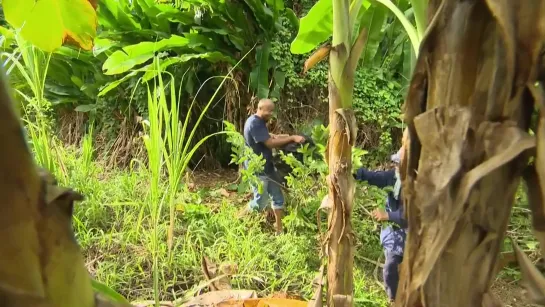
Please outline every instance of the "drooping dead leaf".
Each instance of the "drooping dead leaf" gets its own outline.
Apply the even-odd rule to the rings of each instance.
[[[227,198],[230,197],[230,193],[224,188],[222,188],[218,191],[220,191],[221,195]]]
[[[219,307],[232,307],[236,306],[245,307],[307,307],[307,302],[290,299],[274,298],[258,298],[256,299],[248,299],[241,301],[233,300],[222,302],[217,305]]]
[[[545,252],[545,95],[542,83],[528,85],[533,96],[539,111],[539,117],[537,127],[535,133],[537,142],[534,166],[533,170],[530,170],[530,176],[526,178],[527,184],[528,197],[532,213],[534,233],[540,243],[541,252]]]
[[[528,292],[529,298],[532,301],[536,304],[545,305],[545,277],[541,273],[534,265],[525,253],[521,251],[521,250],[517,244],[513,239],[512,241],[513,249],[514,249],[521,272],[523,278],[522,280],[523,284]]]
[[[219,267],[213,262],[205,256],[203,256],[201,262],[201,268],[203,273],[207,280],[211,281],[209,286],[212,291],[223,290],[227,290],[232,289],[230,282],[230,276],[237,273],[238,267],[234,264],[221,264]]]
[[[324,271],[325,267],[326,266],[322,265],[314,280],[313,281],[313,285],[315,289],[315,291],[312,298],[308,303],[307,307],[322,307],[323,305],[323,287]]]
[[[330,45],[324,45],[318,49],[305,61],[304,66],[303,74],[304,74],[313,67],[328,56],[330,51],[331,47]]]
[[[253,298],[257,298],[256,292],[252,290],[222,290],[220,291],[214,291],[203,294],[196,297],[192,299],[188,302],[181,305],[183,307],[194,307],[217,306],[221,303],[225,303],[231,301],[242,301],[247,300]]]

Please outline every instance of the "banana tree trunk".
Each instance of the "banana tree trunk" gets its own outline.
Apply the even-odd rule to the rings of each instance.
[[[528,132],[531,128],[537,136],[537,146],[545,150],[545,129],[539,129],[533,114],[537,106],[541,124],[545,120],[542,84],[544,74],[541,52],[545,36],[545,2],[536,0],[517,1],[481,0],[462,1],[454,0],[431,0],[429,8],[429,27],[423,40],[405,106],[406,121],[410,131],[410,145],[401,166],[409,230],[396,306],[410,307],[423,306],[500,306],[489,291],[497,271],[499,253],[502,247],[516,191],[523,173],[535,174],[526,177],[534,193],[530,200],[538,235],[545,227],[535,221],[545,221],[543,211],[545,169],[529,164],[530,157],[536,155],[536,137]],[[537,149],[536,164],[544,159],[544,151]]]
[[[351,21],[349,12],[350,0],[333,0],[333,35],[330,56],[329,91],[329,132],[327,159],[330,174],[328,178],[330,209],[328,220],[328,234],[326,242],[326,251],[328,258],[328,287],[327,296],[328,306],[353,306],[353,274],[354,240],[351,218],[354,189],[354,184],[352,174],[352,148],[356,139],[357,131],[356,121],[352,108],[352,101],[355,71],[368,34],[364,29],[360,33],[352,46],[352,30],[353,20]]]

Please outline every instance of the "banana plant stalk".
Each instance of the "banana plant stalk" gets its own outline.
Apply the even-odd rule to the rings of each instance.
[[[529,204],[532,211],[535,234],[540,244],[545,243],[545,106],[543,51],[545,40],[545,3],[541,1],[481,1],[429,0],[429,26],[423,39],[406,100],[404,115],[410,134],[409,146],[400,167],[403,184],[403,200],[409,226],[395,307],[446,306],[480,307],[502,306],[490,289],[501,265],[499,256],[503,246],[516,193],[522,178],[526,181]],[[513,242],[514,249],[528,292],[527,298],[540,305],[545,305],[545,279]]]
[[[357,14],[350,14],[350,0],[333,0],[333,34],[330,55],[329,88],[329,121],[330,131],[326,156],[329,167],[328,183],[330,207],[328,219],[328,232],[325,244],[328,261],[328,268],[327,272],[328,282],[327,301],[329,306],[353,306],[353,274],[354,238],[351,221],[353,199],[355,186],[351,172],[352,168],[351,154],[357,133],[357,126],[352,106],[355,71],[367,37],[367,31],[363,28],[352,45],[352,32]]]

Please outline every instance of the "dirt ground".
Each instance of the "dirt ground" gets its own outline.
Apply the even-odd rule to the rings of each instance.
[[[505,307],[537,307],[537,305],[531,304],[527,301],[525,291],[517,281],[510,282],[503,279],[497,279],[492,288],[493,293],[505,304]]]

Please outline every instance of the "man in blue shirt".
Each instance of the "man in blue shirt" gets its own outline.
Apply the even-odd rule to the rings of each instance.
[[[386,210],[382,209],[377,209],[372,212],[373,217],[379,221],[389,221],[390,223],[382,227],[380,237],[381,243],[383,247],[385,255],[385,262],[383,270],[383,277],[387,294],[392,302],[395,298],[399,281],[399,266],[403,260],[404,248],[406,238],[407,222],[404,216],[404,211],[402,197],[401,182],[398,167],[394,170],[384,171],[370,171],[364,168],[360,168],[354,176],[356,180],[362,181],[366,181],[370,184],[380,188],[393,187],[393,190],[388,193],[386,201]],[[404,134],[401,148],[396,154],[392,156],[392,161],[397,163],[398,165],[403,158],[404,150],[408,140],[408,129]]]
[[[269,99],[263,99],[259,101],[256,114],[250,116],[246,121],[244,127],[244,137],[246,145],[252,148],[254,153],[263,157],[265,161],[264,169],[262,173],[256,174],[263,183],[263,192],[261,195],[256,187],[253,187],[254,196],[253,200],[248,204],[251,211],[262,211],[267,208],[269,200],[269,195],[272,199],[272,207],[275,218],[275,226],[277,235],[282,232],[282,221],[284,206],[284,199],[280,184],[281,181],[276,171],[273,161],[272,149],[282,147],[292,142],[301,143],[305,141],[304,137],[296,135],[282,136],[275,136],[270,134],[266,125],[267,121],[272,117],[275,105],[273,101]]]

